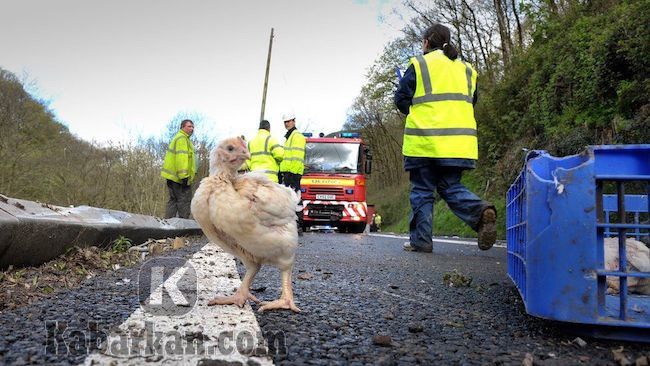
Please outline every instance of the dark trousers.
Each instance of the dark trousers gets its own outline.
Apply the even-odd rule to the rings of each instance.
[[[168,193],[169,191],[169,198],[166,209],[165,218],[172,218],[177,216],[181,218],[190,218],[190,208],[192,196],[191,186],[187,186],[167,179]]]
[[[280,183],[286,186],[290,187],[296,191],[300,191],[300,183],[302,175],[286,172],[280,172],[279,177],[279,183]]]
[[[410,195],[411,211],[409,223],[411,245],[417,248],[431,246],[432,242],[434,194],[436,190],[444,201],[445,200],[452,212],[474,230],[478,229],[479,220],[484,209],[495,206],[481,199],[475,194],[470,191],[461,183],[462,169],[457,167],[442,167],[429,165],[424,167],[409,170],[411,187]]]
[[[279,172],[279,183],[291,188],[295,191],[300,192],[300,183],[302,175],[286,172]],[[303,224],[303,220],[302,199],[301,199],[296,210],[298,221],[298,229],[301,230]]]

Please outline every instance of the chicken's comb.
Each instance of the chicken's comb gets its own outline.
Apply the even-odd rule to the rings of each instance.
[[[242,147],[246,149],[247,149],[247,145],[245,141],[240,137],[238,137],[239,142]]]

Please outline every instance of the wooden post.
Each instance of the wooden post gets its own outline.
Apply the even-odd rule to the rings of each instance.
[[[267,90],[268,86],[268,79],[269,75],[272,47],[274,30],[272,27],[270,37],[268,53],[266,67],[266,71],[263,90],[262,104],[261,109],[260,121],[264,120],[265,107]]]

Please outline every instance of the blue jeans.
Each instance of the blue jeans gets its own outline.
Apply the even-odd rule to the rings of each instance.
[[[410,241],[412,246],[419,248],[432,246],[434,191],[437,191],[441,198],[445,200],[453,213],[474,230],[477,231],[482,212],[487,208],[494,206],[488,202],[484,201],[465,187],[461,182],[462,168],[430,165],[409,170],[411,187],[410,195],[411,211],[409,219]]]

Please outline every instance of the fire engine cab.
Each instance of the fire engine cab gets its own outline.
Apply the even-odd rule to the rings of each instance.
[[[368,218],[368,206],[366,200],[366,180],[371,171],[371,154],[367,146],[363,142],[358,133],[342,132],[326,137],[313,137],[308,133],[304,134],[306,138],[305,168],[301,183],[301,189],[304,209],[303,226],[305,231],[314,226],[329,226],[338,228],[339,232],[350,232],[361,233],[365,228]]]

